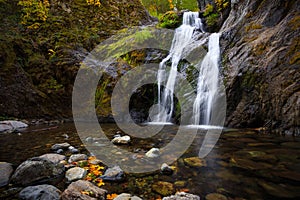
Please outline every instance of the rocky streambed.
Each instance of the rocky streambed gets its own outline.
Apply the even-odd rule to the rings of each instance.
[[[201,160],[197,155],[204,137],[203,130],[199,133],[190,148],[175,162],[162,165],[160,169],[154,172],[139,174],[129,174],[123,171],[118,165],[106,166],[101,157],[96,157],[86,150],[77,134],[73,124],[69,123],[52,126],[36,126],[27,128],[21,132],[0,134],[0,162],[1,178],[0,199],[37,199],[42,196],[46,199],[72,199],[76,198],[89,199],[197,199],[255,199],[295,199],[300,197],[300,172],[299,168],[300,138],[289,136],[284,137],[260,133],[254,130],[242,130],[224,129],[220,139],[210,154]],[[102,128],[112,143],[136,155],[132,159],[140,159],[159,156],[159,150],[170,142],[177,132],[179,126],[167,126],[157,135],[148,139],[141,139],[135,138],[121,132],[115,124],[101,124]],[[109,152],[112,157],[120,152]],[[96,138],[88,138],[89,141]]]

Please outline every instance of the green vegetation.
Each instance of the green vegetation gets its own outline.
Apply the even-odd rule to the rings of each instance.
[[[203,15],[206,19],[206,22],[209,27],[213,27],[213,26],[217,25],[217,24],[222,16],[222,13],[228,8],[229,4],[229,0],[215,0],[213,5],[211,4],[207,4],[205,9]]]
[[[159,26],[163,28],[178,28],[176,27],[180,26],[181,22],[177,12],[173,11],[169,11],[167,12],[159,18]]]

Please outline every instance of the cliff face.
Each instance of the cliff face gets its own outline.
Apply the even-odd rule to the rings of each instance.
[[[287,133],[299,133],[300,119],[300,56],[299,51],[300,39],[300,4],[295,0],[290,1],[284,0],[231,0],[231,11],[229,16],[221,28],[222,34],[221,40],[223,73],[225,78],[225,83],[227,90],[227,120],[226,125],[234,127],[268,127],[274,129],[279,128]]]
[[[99,4],[89,5],[87,0],[55,0],[43,1],[31,0],[32,4],[26,7],[26,1],[9,0],[4,0],[0,2],[0,46],[1,50],[0,55],[0,117],[38,118],[47,117],[51,118],[62,117],[71,117],[71,96],[73,83],[81,62],[87,53],[92,50],[95,46],[118,30],[131,25],[141,25],[150,22],[150,18],[143,6],[141,5],[139,0],[118,0],[98,1]]]

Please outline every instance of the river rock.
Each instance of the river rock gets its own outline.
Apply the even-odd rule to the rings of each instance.
[[[205,199],[208,200],[227,200],[229,199],[225,196],[221,194],[217,193],[212,193],[207,195],[206,195]]]
[[[152,187],[153,191],[158,192],[156,193],[163,195],[161,196],[166,196],[170,195],[174,193],[174,189],[173,184],[168,182],[158,181],[158,182],[153,184]]]
[[[89,157],[85,154],[75,154],[71,155],[68,161],[70,163],[71,163],[83,160],[87,160],[88,158]]]
[[[123,181],[125,179],[125,175],[123,170],[118,166],[113,166],[115,167],[109,168],[105,171],[104,175],[101,176],[101,180],[102,179],[105,181]]]
[[[4,121],[0,121],[0,132],[11,132],[16,131],[27,127],[29,126],[25,123],[18,121],[11,120],[8,120]]]
[[[61,191],[55,187],[51,185],[48,185],[44,184],[46,185],[29,186],[23,189],[19,194],[19,196],[20,200],[60,200],[60,197]]]
[[[178,192],[180,193],[177,193],[174,195],[168,197],[164,197],[163,200],[200,200],[200,197],[199,196],[188,193],[182,192]]]
[[[12,164],[5,162],[0,162],[0,187],[6,186],[9,182],[9,180],[13,172],[13,169]]]
[[[149,158],[154,158],[159,157],[160,153],[160,150],[157,148],[153,148],[149,150],[145,155]]]
[[[130,136],[124,136],[120,137],[115,137],[112,141],[113,144],[117,144],[124,145],[128,144],[132,141],[131,140]]]
[[[60,143],[58,144],[54,144],[51,148],[51,150],[56,151],[60,149],[68,149],[71,145],[68,143]]]
[[[173,173],[173,169],[168,165],[169,164],[163,163],[161,167],[161,172],[162,174],[171,175]]]
[[[119,194],[116,198],[113,199],[116,200],[143,200],[141,198],[136,196],[132,196],[131,194],[125,193],[121,193],[123,194]]]
[[[39,158],[43,158],[42,159],[50,161],[56,164],[61,162],[62,161],[66,159],[66,156],[58,154],[52,153],[48,153],[50,154],[46,154],[39,156]]]
[[[87,170],[79,167],[74,167],[68,170],[67,171],[65,176],[69,182],[71,182],[77,180],[83,179],[86,175],[87,174]]]
[[[88,181],[79,180],[75,182],[72,182],[68,187],[62,194],[61,196],[62,200],[72,200],[76,199],[85,200],[94,200],[98,199],[101,200],[105,200],[107,191],[96,186],[90,182]],[[88,191],[93,193],[93,197],[91,197],[87,195],[80,193],[83,191]]]
[[[18,166],[13,175],[11,179],[11,183],[13,184],[25,186],[33,184],[44,183],[48,183],[62,179],[64,174],[65,170],[64,166],[61,164],[55,164],[52,162],[39,158],[33,158],[24,162],[20,165]]]
[[[198,157],[191,157],[189,158],[185,158],[184,161],[185,165],[192,167],[202,167],[207,166],[206,161]]]

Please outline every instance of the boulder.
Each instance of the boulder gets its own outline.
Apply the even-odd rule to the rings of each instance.
[[[75,154],[71,155],[68,161],[70,163],[77,162],[83,160],[87,160],[88,158],[89,157],[85,154]]]
[[[79,167],[76,167],[72,168],[68,170],[67,171],[65,176],[69,182],[77,180],[82,179],[86,176],[87,172],[87,170]]]
[[[152,189],[159,194],[163,195],[161,196],[166,196],[170,195],[174,193],[174,189],[173,184],[168,182],[159,181],[157,182],[152,185]]]
[[[25,123],[18,121],[11,120],[7,120],[5,121],[0,121],[0,132],[12,132],[17,131],[24,128],[28,127],[29,126]]]
[[[39,158],[43,158],[42,159],[50,161],[56,164],[61,162],[62,161],[66,159],[66,156],[53,153],[48,153],[50,154],[46,154],[39,156]]]
[[[12,173],[13,173],[13,169],[12,164],[5,162],[0,162],[0,187],[2,187],[8,185],[9,181],[10,178]]]
[[[25,186],[34,184],[45,183],[49,183],[53,182],[58,181],[63,178],[64,173],[65,169],[63,164],[54,164],[53,162],[39,158],[33,158],[24,162],[20,165],[18,166],[13,175],[11,179],[12,184]]]
[[[169,164],[163,163],[161,167],[161,172],[162,174],[171,175],[173,173],[173,169],[168,165]]]
[[[118,166],[114,166],[114,167],[109,168],[105,171],[104,175],[101,176],[101,180],[102,179],[105,181],[123,181],[125,179],[125,175],[123,170]]]
[[[61,191],[55,187],[51,185],[48,185],[44,184],[46,185],[29,186],[23,189],[19,194],[19,199],[22,200],[60,200],[60,197]]]
[[[75,182],[72,182],[68,187],[62,194],[61,196],[62,200],[72,200],[76,199],[85,200],[97,200],[95,199],[101,200],[105,200],[107,191],[96,186],[90,182],[88,181],[79,180]],[[93,197],[86,195],[88,194],[83,194],[83,192],[92,193],[93,195],[92,194]]]

